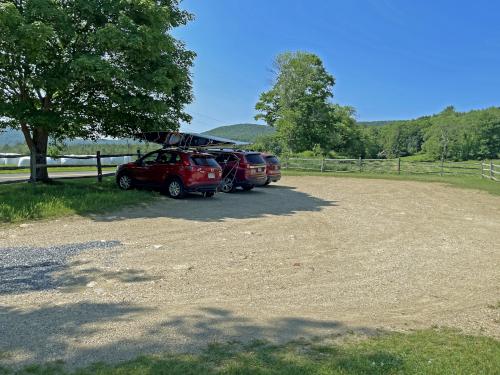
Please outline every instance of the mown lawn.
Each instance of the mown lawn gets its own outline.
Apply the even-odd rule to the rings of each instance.
[[[104,212],[126,206],[151,201],[157,194],[153,192],[136,190],[126,191],[119,190],[114,181],[114,177],[106,177],[101,184],[94,179],[55,180],[48,184],[37,184],[21,183],[0,185],[0,223],[10,223],[21,222],[29,220],[51,218],[75,214],[84,214]]]
[[[488,192],[494,195],[500,195],[500,182],[496,182],[478,177],[472,176],[444,176],[420,174],[403,174],[399,175],[395,174],[386,174],[366,173],[354,172],[350,173],[320,172],[304,170],[292,170],[282,170],[282,174],[285,176],[321,176],[357,178],[374,179],[401,180],[444,183],[460,188],[481,190]]]
[[[237,343],[212,345],[200,354],[148,356],[140,357],[132,361],[115,365],[97,364],[84,369],[70,371],[64,370],[63,364],[32,366],[19,371],[0,370],[0,374],[19,374],[52,375],[74,374],[121,375],[169,374],[174,375],[205,374],[268,374],[273,375],[332,374],[347,375],[370,374],[465,374],[473,374],[492,375],[500,373],[500,342],[491,338],[468,336],[451,331],[428,330],[407,334],[393,333],[367,339],[348,339],[342,344],[320,344],[312,342],[297,342],[277,347],[261,341],[243,345]]]

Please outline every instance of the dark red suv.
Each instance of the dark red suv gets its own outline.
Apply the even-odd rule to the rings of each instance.
[[[187,192],[202,192],[206,198],[214,195],[220,184],[222,176],[222,169],[213,156],[209,154],[193,151],[189,151],[178,149],[161,149],[147,154],[137,160],[137,161],[121,165],[117,168],[116,175],[116,182],[121,189],[127,190],[133,187],[145,186],[162,189],[173,198],[183,198]]]
[[[265,185],[269,185],[272,182],[276,182],[280,180],[281,178],[281,165],[279,160],[275,155],[263,153],[261,154],[266,163],[266,169],[267,179]]]
[[[222,167],[223,173],[220,190],[227,193],[234,191],[238,186],[245,190],[250,190],[257,186],[264,185],[267,179],[266,172],[266,164],[260,153],[237,150],[208,150],[209,153],[215,156],[217,163]]]

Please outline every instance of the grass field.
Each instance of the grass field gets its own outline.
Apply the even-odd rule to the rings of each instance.
[[[62,364],[32,366],[16,372],[0,368],[0,374],[31,374],[38,375],[89,374],[108,375],[169,374],[173,375],[206,374],[271,374],[275,375],[330,374],[348,375],[369,374],[474,374],[492,375],[500,372],[500,342],[491,338],[467,336],[448,330],[429,330],[405,334],[393,333],[365,339],[348,336],[343,343],[333,344],[305,341],[276,346],[260,341],[245,345],[236,343],[222,344],[213,344],[200,354],[169,355],[140,357],[132,361],[116,365],[98,364],[74,371],[65,371]]]
[[[0,185],[0,223],[13,223],[36,219],[51,218],[76,214],[84,214],[109,211],[121,207],[150,201],[156,195],[154,192],[133,190],[129,191],[120,191],[114,182],[114,177],[103,178],[103,183],[98,183],[93,179],[78,179],[61,181],[54,181],[49,184],[39,184],[33,185],[25,183]]]
[[[500,183],[478,177],[470,176],[444,176],[420,174],[403,174],[399,175],[393,174],[385,174],[363,173],[355,172],[347,174],[346,173],[324,172],[293,170],[282,170],[282,174],[285,176],[326,176],[333,177],[377,179],[398,180],[402,180],[443,183],[460,188],[481,190],[486,191],[494,195],[500,195]]]

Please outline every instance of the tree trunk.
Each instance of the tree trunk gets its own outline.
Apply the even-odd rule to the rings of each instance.
[[[47,161],[48,135],[47,131],[43,129],[39,128],[33,128],[33,146],[36,152],[36,165],[44,165],[36,168],[36,181],[49,181],[47,166],[46,167]],[[31,180],[33,180],[34,175],[31,175]],[[33,171],[30,173],[33,174]]]

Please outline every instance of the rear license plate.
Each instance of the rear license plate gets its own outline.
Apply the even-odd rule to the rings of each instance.
[[[211,179],[215,179],[215,173],[208,173],[208,178]]]

